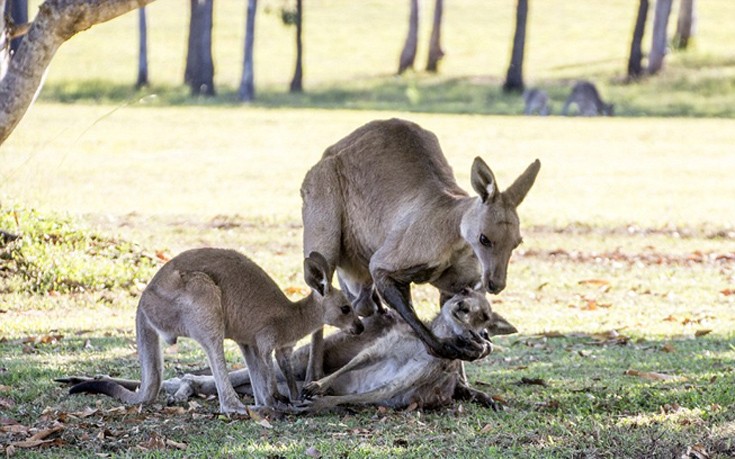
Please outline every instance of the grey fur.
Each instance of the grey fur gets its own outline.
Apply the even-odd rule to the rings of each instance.
[[[562,114],[567,116],[572,105],[576,105],[580,116],[614,116],[614,105],[603,102],[595,85],[588,81],[579,81],[573,86],[572,90],[563,107]]]

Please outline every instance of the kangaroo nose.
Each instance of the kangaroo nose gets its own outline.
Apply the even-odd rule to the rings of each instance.
[[[486,277],[485,286],[488,292],[492,294],[497,294],[501,292],[505,287],[505,282],[491,279]]]
[[[362,333],[364,330],[364,326],[362,322],[360,321],[356,321],[353,325],[352,330],[352,334],[358,335]]]

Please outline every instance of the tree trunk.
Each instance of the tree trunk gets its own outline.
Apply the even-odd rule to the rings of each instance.
[[[14,57],[10,62],[7,72],[0,82],[0,145],[5,141],[27,111],[42,80],[44,73],[55,53],[63,43],[74,35],[99,23],[108,21],[127,12],[152,2],[154,0],[48,0],[40,5],[38,12],[29,30]]]
[[[242,78],[239,90],[239,97],[242,102],[249,102],[255,99],[254,80],[254,69],[253,54],[255,27],[255,17],[257,9],[257,0],[248,0],[247,9],[246,27]]]
[[[213,1],[214,0],[190,0],[191,6],[191,13],[185,74],[185,83],[190,86],[192,95],[203,95],[210,96],[215,94],[214,81],[213,83],[214,69],[212,54]]]
[[[661,69],[666,51],[667,39],[667,26],[672,6],[672,0],[656,0],[655,8],[654,21],[652,36],[652,42],[648,65],[648,73],[652,75],[658,73]]]
[[[145,7],[139,8],[139,48],[138,71],[136,86],[136,88],[141,88],[149,84],[148,75],[147,37],[147,24]]]
[[[28,22],[28,7],[27,0],[9,0],[1,11],[3,10],[7,13],[9,13],[11,19],[15,25],[24,24]],[[10,48],[11,54],[16,52],[23,37],[18,37],[13,39],[12,39]]]
[[[645,29],[649,6],[649,0],[640,0],[633,35],[628,63],[627,75],[629,80],[634,80],[640,77],[643,73],[642,64],[642,60],[643,56],[641,44]]]
[[[694,11],[694,0],[681,0],[678,16],[677,27],[673,42],[676,49],[684,50],[687,49],[694,28],[694,23],[696,19]]]
[[[511,61],[507,73],[506,80],[503,86],[503,92],[522,92],[524,88],[523,77],[523,66],[525,42],[526,27],[528,11],[528,0],[518,0],[516,15],[516,25],[513,42]]]
[[[419,11],[419,5],[418,0],[410,0],[409,30],[402,52],[400,56],[398,74],[402,74],[406,70],[413,67],[417,51],[418,35]]]
[[[302,83],[303,73],[303,66],[302,62],[303,58],[302,30],[303,15],[302,0],[297,0],[296,5],[297,9],[296,14],[296,64],[293,78],[290,85],[290,93],[299,93],[303,91]]]
[[[426,69],[429,72],[434,73],[438,71],[438,62],[444,57],[444,53],[441,47],[441,28],[443,12],[443,0],[436,0],[435,5],[432,31],[430,39],[428,59]]]

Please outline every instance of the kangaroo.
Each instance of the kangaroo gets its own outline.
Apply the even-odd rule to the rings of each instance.
[[[365,331],[358,336],[341,330],[328,336],[324,339],[324,371],[328,375],[341,371],[343,375],[335,377],[340,385],[344,387],[344,370],[339,370],[361,354],[368,352],[373,360],[371,370],[360,373],[363,386],[381,386],[388,381],[395,387],[410,387],[414,381],[421,380],[425,382],[415,386],[414,398],[405,399],[398,405],[397,394],[382,393],[385,399],[381,399],[376,395],[369,403],[388,404],[394,407],[405,407],[413,401],[422,401],[422,406],[431,406],[439,401],[444,404],[448,393],[453,399],[470,400],[495,408],[496,404],[491,398],[466,391],[461,383],[456,361],[448,366],[457,374],[450,377],[432,377],[433,372],[447,362],[428,355],[415,332],[393,311],[389,310],[382,314],[375,314],[363,320]],[[437,334],[448,333],[457,336],[471,337],[473,332],[485,339],[495,335],[515,333],[516,329],[498,314],[491,310],[483,294],[466,290],[446,302],[439,317],[434,320],[431,329],[438,329]],[[187,374],[163,382],[163,388],[170,396],[170,402],[182,402],[194,395],[218,395],[213,376]],[[291,361],[296,379],[300,382],[305,378],[310,349],[307,344],[294,351]],[[230,380],[236,391],[241,394],[253,395],[248,368],[230,372]],[[139,381],[106,378],[105,379],[124,385],[133,391],[140,385]],[[310,393],[320,393],[330,390],[320,382],[309,386]],[[93,379],[81,377],[68,377],[56,381],[75,384]],[[293,411],[312,411],[324,408],[308,402]],[[356,379],[353,372],[349,378],[353,385]],[[421,356],[421,362],[412,359],[417,355]],[[285,381],[283,375],[279,375],[279,382]],[[387,374],[389,368],[397,373]],[[359,387],[348,392],[352,395]],[[437,394],[444,394],[438,398],[432,398]],[[403,382],[407,376],[412,379]]]
[[[315,412],[346,404],[378,404],[397,409],[404,408],[415,402],[419,407],[429,408],[443,405],[454,399],[461,378],[460,361],[439,358],[429,353],[416,333],[404,323],[399,323],[388,333],[363,350],[344,366],[322,379],[304,385],[304,393],[308,396],[330,394],[305,402],[306,411]],[[492,310],[483,292],[467,290],[454,296],[443,305],[440,313],[432,322],[431,329],[439,338],[459,337],[473,341],[479,334],[486,343],[481,356],[489,354],[493,348],[488,337],[492,335],[516,333],[517,329]]]
[[[429,283],[439,289],[441,303],[466,287],[481,284],[491,293],[497,294],[505,288],[508,263],[512,252],[521,242],[517,208],[533,184],[541,164],[537,159],[502,193],[492,172],[481,158],[475,158],[471,171],[471,184],[478,196],[470,197],[456,182],[434,134],[409,121],[392,119],[368,123],[326,149],[321,159],[308,171],[301,187],[305,254],[316,250],[325,256],[331,273],[335,269],[354,295],[374,287],[384,301],[408,323],[434,355],[448,359],[474,360],[482,356],[484,347],[473,341],[462,340],[455,337],[437,338],[427,326],[417,318],[411,300],[410,283]],[[312,336],[312,355],[307,380],[319,379],[324,373],[319,364],[323,345],[321,330]]]
[[[272,407],[286,401],[277,389],[271,355],[275,351],[276,360],[287,381],[290,399],[297,400],[298,393],[290,362],[290,355],[295,342],[327,323],[360,334],[364,327],[346,298],[338,289],[332,288],[326,260],[318,253],[311,253],[304,261],[305,281],[313,290],[310,295],[294,303],[287,299],[272,279],[256,264],[234,250],[203,248],[186,251],[173,258],[160,269],[142,293],[136,316],[136,330],[138,351],[142,372],[140,389],[136,392],[109,380],[86,381],[71,388],[70,393],[104,393],[129,404],[153,402],[161,389],[163,368],[160,338],[173,345],[180,336],[193,338],[205,349],[219,397],[221,413],[247,413],[246,408],[239,400],[228,377],[223,346],[224,338],[230,338],[238,344],[250,371],[256,405]]]
[[[535,88],[524,91],[523,95],[524,103],[524,115],[530,115],[537,114],[543,116],[547,116],[551,113],[548,95],[546,91]]]
[[[571,94],[567,99],[562,110],[563,115],[568,116],[570,108],[572,104],[576,104],[580,115],[585,116],[597,116],[599,115],[614,116],[614,105],[603,102],[594,84],[588,81],[580,81],[573,86]]]

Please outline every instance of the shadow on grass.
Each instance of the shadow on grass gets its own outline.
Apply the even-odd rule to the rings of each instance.
[[[449,78],[422,74],[411,74],[402,76],[377,76],[349,82],[337,82],[333,85],[308,88],[304,93],[290,94],[284,87],[256,87],[256,101],[247,104],[253,107],[276,108],[348,109],[356,110],[399,111],[454,114],[519,115],[524,111],[522,97],[518,94],[506,94],[501,89],[502,81],[496,78],[482,77]],[[679,67],[669,75],[646,79],[634,84],[600,78],[595,80],[604,98],[616,104],[616,115],[636,117],[641,116],[714,117],[735,118],[735,71],[725,62],[713,72]],[[171,106],[240,106],[235,87],[220,86],[215,97],[192,97],[185,86],[155,85],[139,90],[130,85],[97,80],[48,83],[41,93],[42,100],[66,103],[106,103],[132,105]],[[566,79],[536,81],[537,86],[547,90],[552,101],[552,113],[558,114],[573,82]]]

